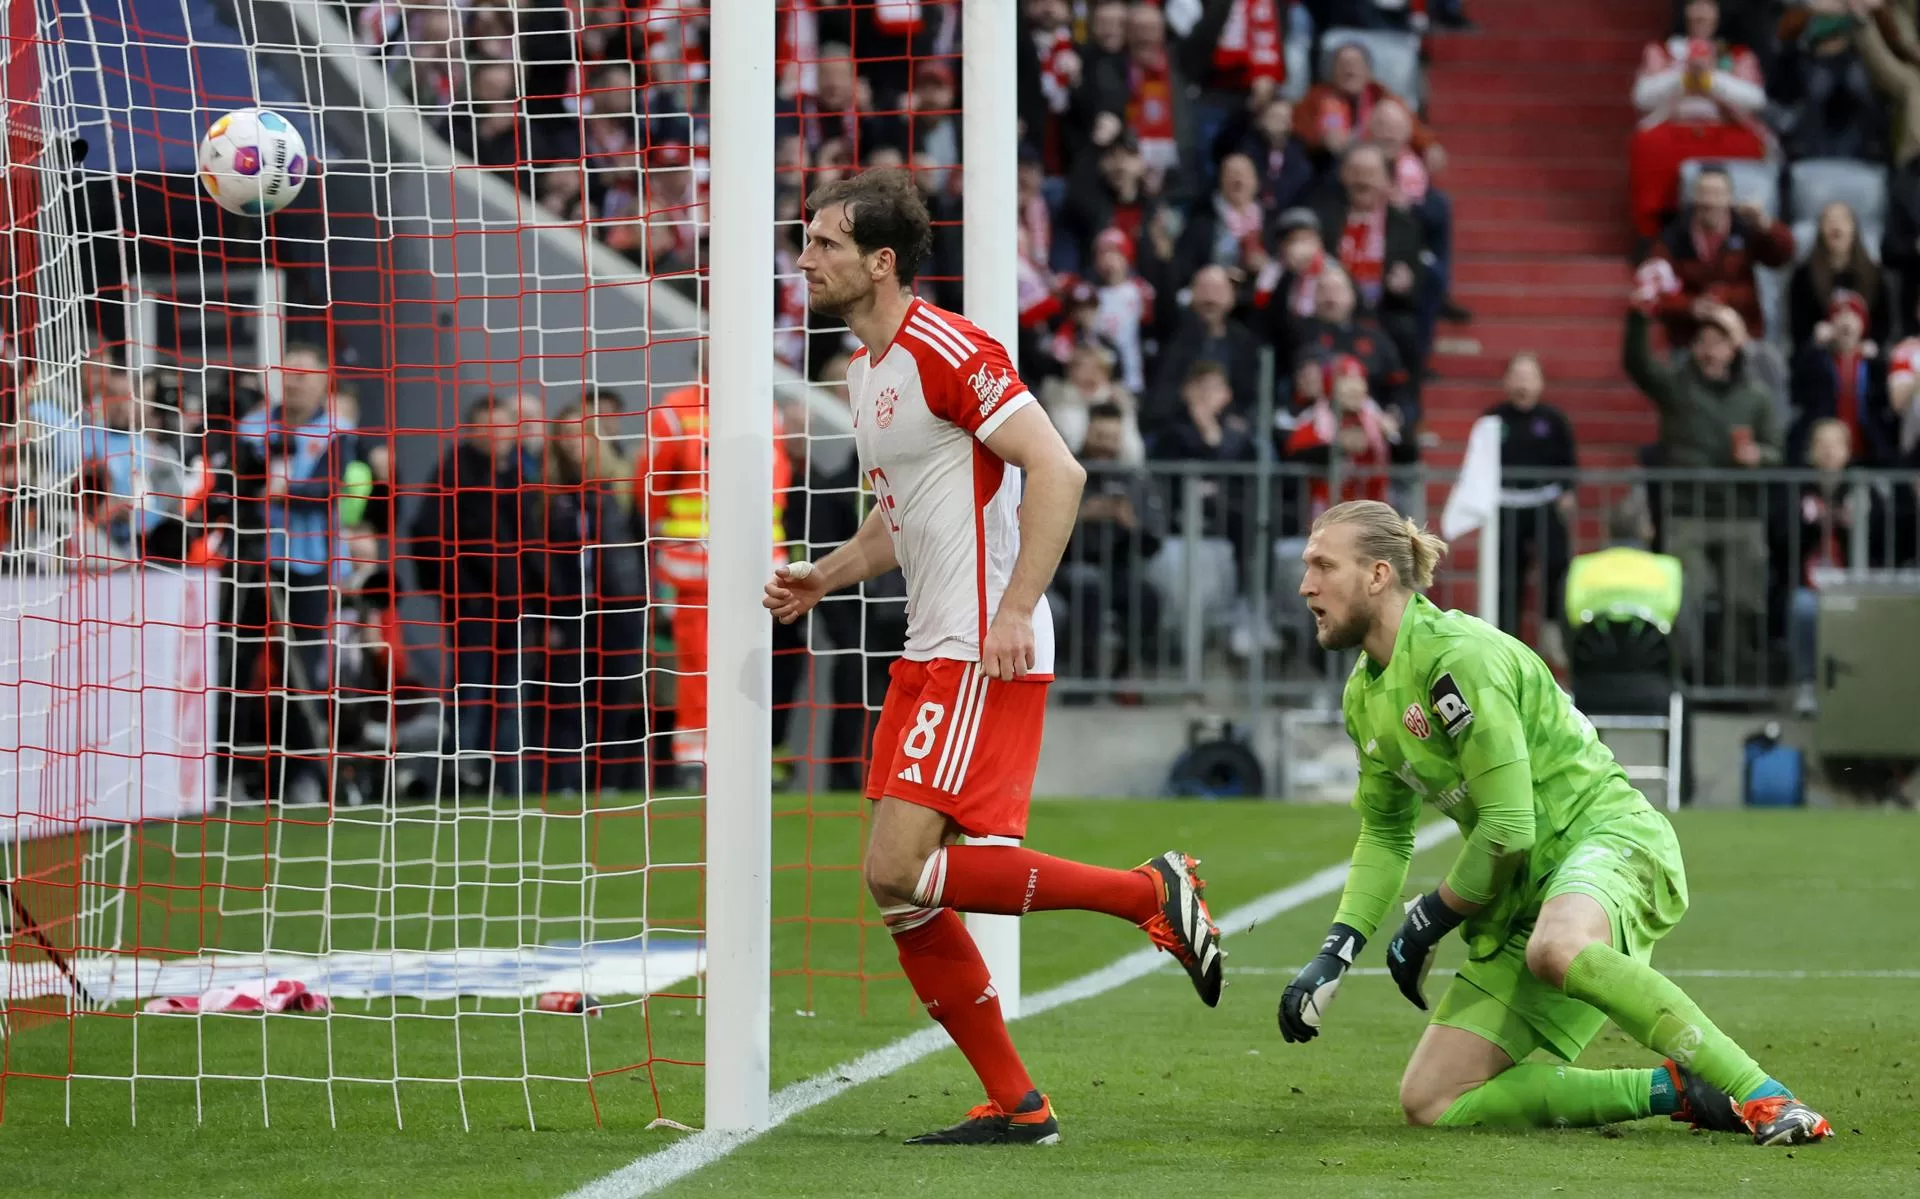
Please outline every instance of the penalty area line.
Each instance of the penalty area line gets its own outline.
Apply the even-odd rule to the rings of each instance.
[[[803,1081],[784,1087],[772,1096],[767,1126],[739,1133],[700,1131],[568,1193],[565,1199],[627,1199],[650,1194],[715,1163],[787,1121],[858,1086],[895,1073],[952,1044],[943,1029],[936,1024]],[[1023,996],[1018,1021],[1100,995],[1157,972],[1167,959],[1159,950],[1148,948],[1126,955],[1104,967],[1037,994]],[[1345,881],[1349,864],[1343,861],[1260,897],[1216,919],[1224,938],[1243,933],[1266,921],[1338,891]],[[1441,844],[1458,834],[1452,821],[1438,821],[1419,830],[1415,842],[1416,853]]]

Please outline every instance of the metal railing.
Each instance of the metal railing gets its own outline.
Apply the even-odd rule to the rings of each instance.
[[[1123,702],[1193,698],[1254,703],[1334,703],[1352,657],[1320,650],[1298,589],[1305,536],[1315,514],[1339,499],[1380,498],[1421,521],[1442,508],[1457,472],[1416,466],[1373,471],[1256,461],[1088,465],[1087,505],[1051,591],[1058,630],[1057,693],[1075,703],[1101,696]],[[1673,639],[1683,686],[1697,703],[1768,704],[1796,680],[1794,644],[1811,634],[1795,621],[1824,570],[1883,576],[1920,569],[1920,472],[1849,471],[1832,478],[1807,470],[1588,469],[1576,472],[1506,471],[1502,515],[1501,612],[1488,616],[1556,661],[1566,565],[1574,556],[1607,547],[1613,515],[1631,496],[1649,519],[1650,547],[1682,559],[1687,593]],[[1443,606],[1474,610],[1477,536],[1468,536],[1448,555],[1429,595]]]

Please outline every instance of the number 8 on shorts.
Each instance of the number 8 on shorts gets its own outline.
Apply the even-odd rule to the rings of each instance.
[[[918,661],[901,658],[892,665],[889,691],[876,729],[866,787],[868,799],[895,798],[946,813],[964,833],[973,836],[1024,837],[1029,800],[1043,734],[1047,678],[996,682],[981,674],[974,663],[950,659]]]

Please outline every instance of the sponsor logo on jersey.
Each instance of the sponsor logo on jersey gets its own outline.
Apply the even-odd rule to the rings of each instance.
[[[1423,799],[1429,798],[1431,793],[1429,788],[1419,777],[1411,762],[1403,760],[1397,769],[1396,774],[1407,787]]]
[[[881,391],[875,402],[876,415],[875,420],[879,427],[886,428],[892,423],[899,398],[896,388],[888,387]]]
[[[1441,674],[1433,683],[1430,689],[1431,707],[1449,736],[1457,736],[1469,726],[1474,718],[1474,713],[1449,673]]]
[[[1435,802],[1443,813],[1448,813],[1463,800],[1467,797],[1468,791],[1467,785],[1464,781],[1452,787],[1445,789],[1436,797]]]
[[[1425,740],[1430,736],[1431,728],[1422,707],[1416,702],[1408,706],[1403,715],[1403,723],[1407,730],[1418,739]]]
[[[981,417],[989,415],[998,405],[1013,384],[1013,379],[1007,371],[1001,371],[996,378],[989,367],[984,366],[969,378],[968,383],[979,401],[978,412]]]

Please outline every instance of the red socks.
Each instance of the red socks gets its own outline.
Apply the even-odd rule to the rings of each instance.
[[[943,909],[924,923],[894,934],[899,957],[909,982],[931,1016],[944,1027],[981,1080],[990,1100],[1006,1112],[1014,1112],[1034,1086],[1010,1038],[987,968],[961,918],[952,909]]]
[[[1144,872],[1098,867],[1054,857],[1020,847],[996,845],[951,845],[931,856],[913,899],[918,905],[989,914],[1023,915],[1030,911],[1085,910],[1108,914],[1138,925],[1159,911],[1160,901],[1156,882]]]

